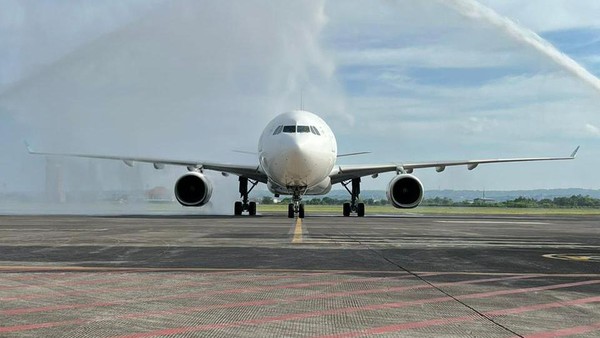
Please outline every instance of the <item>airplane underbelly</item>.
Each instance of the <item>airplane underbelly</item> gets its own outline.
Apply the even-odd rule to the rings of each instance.
[[[317,184],[309,187],[304,193],[304,195],[320,195],[327,194],[331,189],[332,185],[329,177],[328,177],[323,180]],[[286,187],[287,186],[282,186],[270,180],[267,184],[269,191],[274,194],[286,195],[293,194],[294,190]]]

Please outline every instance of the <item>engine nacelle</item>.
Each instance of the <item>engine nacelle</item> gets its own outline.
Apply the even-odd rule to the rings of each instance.
[[[397,208],[413,208],[418,206],[421,202],[423,198],[423,185],[417,177],[409,174],[402,174],[393,178],[388,185],[387,195],[388,199],[393,206]]]
[[[212,185],[208,179],[203,174],[196,172],[190,172],[179,178],[175,184],[175,196],[177,200],[181,205],[191,207],[197,207],[202,206],[209,202],[213,191]]]

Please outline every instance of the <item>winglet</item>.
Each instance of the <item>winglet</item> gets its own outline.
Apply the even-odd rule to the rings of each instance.
[[[570,156],[571,158],[575,158],[579,149],[580,149],[580,146],[577,146],[573,152],[572,152]]]
[[[29,143],[27,140],[24,140],[24,143],[28,152],[28,153],[33,154],[34,152]]]

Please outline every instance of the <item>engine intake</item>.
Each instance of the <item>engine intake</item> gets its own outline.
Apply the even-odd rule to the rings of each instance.
[[[388,186],[387,196],[392,205],[397,208],[413,208],[419,205],[423,198],[423,185],[417,177],[409,174],[403,174],[397,176],[391,180]]]
[[[196,172],[192,172],[184,175],[178,179],[175,185],[175,194],[176,198],[181,205],[191,207],[197,207],[202,206],[209,202],[211,197],[213,188],[210,182],[203,174]]]

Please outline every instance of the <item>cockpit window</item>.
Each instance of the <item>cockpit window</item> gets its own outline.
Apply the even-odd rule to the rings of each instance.
[[[290,125],[286,126],[280,126],[276,128],[273,134],[274,135],[276,135],[282,132],[285,133],[311,133],[317,135],[321,135],[317,128],[313,126],[301,125],[295,126],[297,125]]]
[[[297,125],[297,132],[300,133],[309,133],[311,132],[309,126],[303,126],[299,125],[298,127]]]

